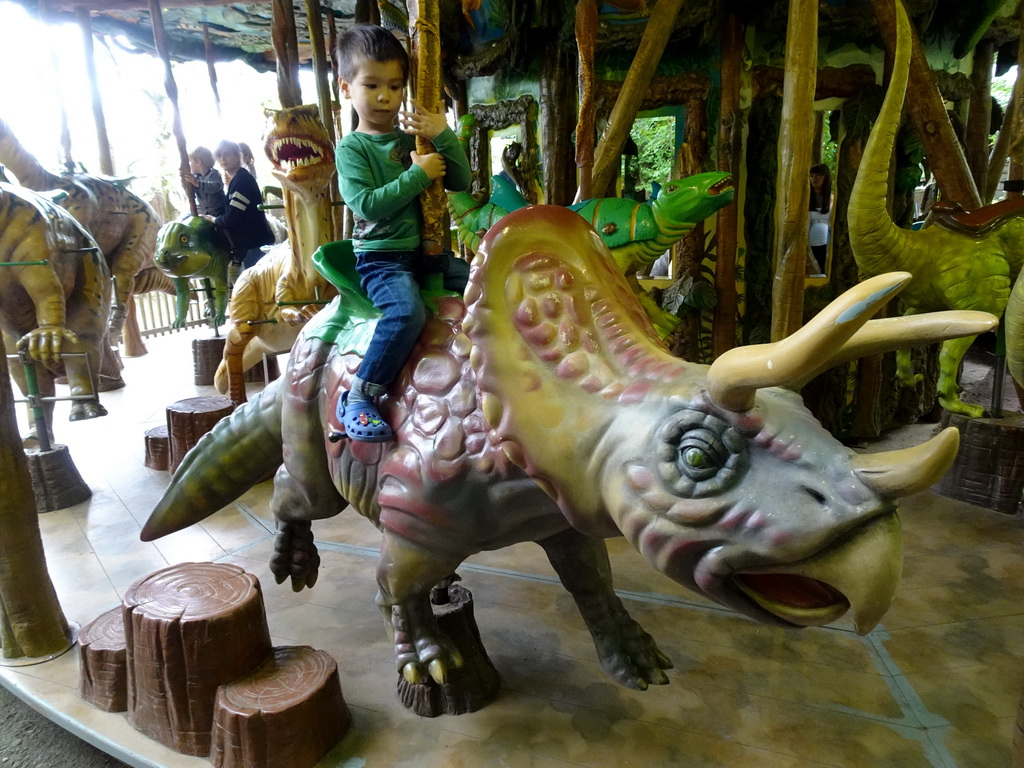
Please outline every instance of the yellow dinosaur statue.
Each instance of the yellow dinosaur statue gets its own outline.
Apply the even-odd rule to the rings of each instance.
[[[54,174],[48,171],[23,147],[6,122],[0,119],[0,164],[12,172],[22,186],[40,192],[61,190],[67,194],[58,201],[93,237],[104,255],[115,284],[115,303],[109,322],[112,339],[119,336],[125,320],[127,303],[131,295],[153,290],[175,293],[172,282],[157,269],[153,260],[160,219],[151,206],[114,179],[83,173]]]
[[[231,324],[227,333],[223,359],[215,375],[215,387],[238,404],[246,401],[243,373],[261,360],[263,353],[276,354],[290,349],[300,329],[324,304],[337,293],[336,289],[314,269],[311,258],[318,247],[334,239],[329,184],[335,170],[333,148],[315,104],[279,110],[267,110],[268,122],[265,140],[265,152],[272,165],[272,173],[281,182],[290,239],[277,246],[255,265],[242,273],[234,287],[228,308]]]

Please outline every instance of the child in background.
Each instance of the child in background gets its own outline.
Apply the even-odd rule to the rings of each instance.
[[[430,111],[417,104],[414,112],[401,112],[402,131],[396,127],[409,69],[409,59],[400,42],[389,32],[376,25],[357,25],[342,33],[337,44],[340,89],[358,115],[358,126],[338,143],[336,157],[341,195],[354,216],[353,241],[362,288],[383,314],[351,387],[342,397],[338,413],[350,439],[371,442],[391,441],[394,433],[381,417],[375,404],[401,370],[427,319],[417,277],[422,265],[419,249],[423,231],[419,196],[434,180],[442,177],[446,188],[457,191],[468,189],[471,178],[468,161],[443,113]],[[465,289],[469,270],[466,262],[448,256],[444,277],[445,288],[460,293]],[[415,135],[430,139],[437,151],[421,155],[415,151]]]
[[[190,173],[182,172],[182,180],[195,188],[197,211],[200,216],[207,215],[216,217],[225,214],[227,203],[223,180],[220,174],[214,167],[214,157],[212,152],[204,146],[196,146],[189,155]]]
[[[258,206],[262,204],[262,197],[256,180],[242,165],[240,149],[236,143],[222,140],[215,151],[216,160],[225,174],[231,178],[227,193],[227,206],[224,214],[214,217],[206,216],[225,231],[231,242],[232,248],[231,257],[234,264],[244,269],[253,266],[263,255],[262,246],[272,244],[274,237],[264,214]]]

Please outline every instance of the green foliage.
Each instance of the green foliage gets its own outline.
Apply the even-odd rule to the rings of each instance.
[[[650,200],[651,182],[664,183],[670,175],[675,153],[675,119],[671,117],[654,117],[652,118],[641,118],[635,121],[631,129],[631,137],[635,142],[639,150],[638,159],[639,168],[637,189],[645,189]]]
[[[838,145],[837,141],[833,139],[833,128],[838,129],[838,124],[833,127],[833,123],[839,123],[831,118],[836,112],[828,112],[825,116],[823,123],[821,155],[821,163],[827,165],[833,180],[837,178],[837,166]]]

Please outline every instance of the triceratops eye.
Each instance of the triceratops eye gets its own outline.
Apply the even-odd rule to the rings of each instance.
[[[187,235],[183,234],[184,235],[179,236],[179,241],[181,245],[185,245],[189,243],[189,238]]]
[[[717,417],[694,410],[684,410],[671,419],[662,429],[659,436],[662,441],[658,449],[658,473],[675,494],[688,498],[700,498],[718,493],[727,488],[737,479],[747,463],[746,441],[736,430]]]

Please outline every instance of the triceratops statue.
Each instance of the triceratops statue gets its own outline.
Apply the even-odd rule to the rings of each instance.
[[[868,632],[888,609],[901,569],[901,537],[894,499],[928,486],[944,472],[957,452],[958,434],[950,428],[920,447],[861,457],[826,433],[790,388],[842,361],[868,353],[991,329],[996,319],[984,313],[956,312],[881,320],[868,319],[911,278],[906,272],[879,276],[842,295],[801,330],[779,343],[731,350],[709,367],[680,360],[667,353],[600,239],[579,215],[558,206],[535,206],[512,213],[487,233],[464,298],[441,298],[408,363],[380,407],[397,435],[391,444],[350,441],[337,418],[337,403],[358,365],[357,356],[304,330],[292,351],[286,375],[218,425],[188,454],[141,533],[148,541],[197,522],[230,502],[278,466],[271,506],[279,527],[271,571],[297,589],[315,584],[319,562],[310,521],[337,515],[348,503],[382,531],[377,599],[394,642],[398,668],[408,682],[444,681],[463,654],[437,627],[428,593],[472,554],[530,540],[539,543],[587,621],[605,671],[631,689],[666,682],[669,662],[614,594],[604,538],[624,535],[654,568],[687,587],[764,623],[790,627],[828,624],[850,610],[858,631]]]

